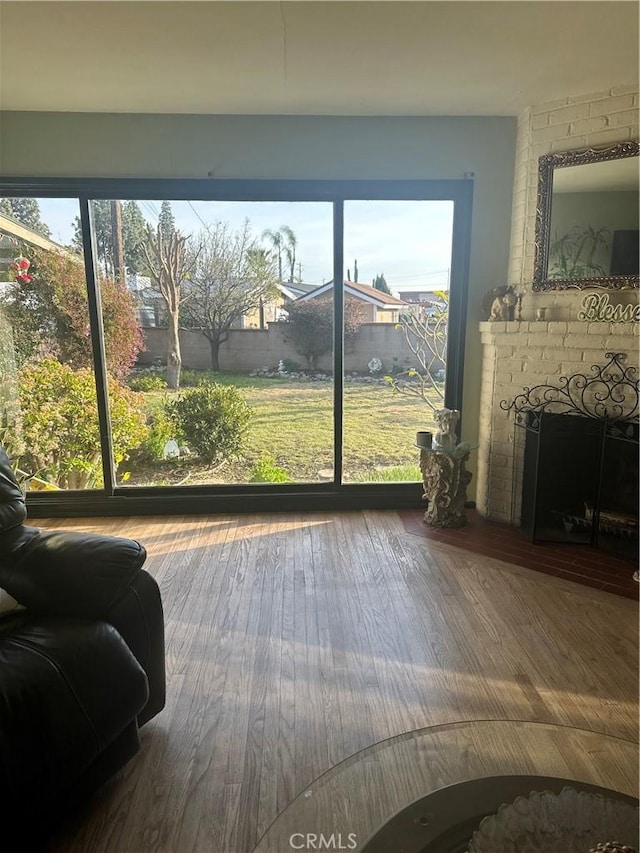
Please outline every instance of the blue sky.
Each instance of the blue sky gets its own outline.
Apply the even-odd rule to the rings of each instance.
[[[392,291],[424,289],[446,286],[450,264],[453,203],[448,201],[345,201],[345,277],[347,269],[354,270],[354,259],[358,260],[359,282],[370,284],[376,274],[383,273]],[[265,229],[277,230],[282,225],[290,225],[298,239],[297,258],[302,264],[302,277],[305,282],[319,284],[332,278],[332,206],[327,202],[235,202],[173,201],[172,207],[177,227],[185,233],[196,235],[207,224],[226,221],[233,228],[240,228],[245,218],[249,219],[252,232],[258,239]],[[52,239],[63,244],[69,243],[73,233],[73,222],[78,213],[78,203],[69,199],[39,199],[41,215],[52,231]],[[139,201],[143,214],[151,223],[156,224],[161,201]]]

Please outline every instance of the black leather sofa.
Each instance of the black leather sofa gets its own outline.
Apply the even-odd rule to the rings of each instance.
[[[158,585],[142,568],[147,552],[138,542],[122,538],[54,530],[46,531],[24,525],[26,510],[23,495],[15,480],[6,453],[0,447],[0,587],[25,608],[0,613],[0,806],[3,816],[0,828],[0,847],[14,828],[21,849],[30,849],[27,838],[40,838],[76,800],[101,784],[135,754],[140,747],[139,728],[163,708],[165,699],[164,632],[162,607]]]

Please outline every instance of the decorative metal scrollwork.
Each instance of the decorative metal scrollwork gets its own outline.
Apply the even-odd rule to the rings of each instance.
[[[627,354],[607,352],[604,356],[610,360],[603,366],[591,365],[592,375],[577,373],[569,377],[560,376],[560,385],[542,384],[526,388],[511,401],[501,400],[500,407],[506,411],[513,411],[517,416],[524,412],[541,412],[546,411],[560,414],[579,415],[601,420],[618,421],[638,420],[640,389],[636,367],[623,365]]]

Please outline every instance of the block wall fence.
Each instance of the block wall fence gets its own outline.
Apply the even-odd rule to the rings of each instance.
[[[298,353],[287,338],[286,324],[270,324],[267,330],[250,329],[246,330],[234,329],[230,331],[229,338],[220,348],[220,366],[222,370],[245,372],[266,367],[274,370],[281,359],[290,359],[299,363],[304,370],[307,366],[305,358]],[[383,371],[390,372],[395,364],[402,369],[415,365],[415,359],[408,346],[401,330],[391,323],[366,323],[361,326],[353,351],[345,353],[345,368],[346,372],[369,373],[368,362],[375,357],[382,361]],[[211,364],[209,343],[200,332],[185,329],[180,332],[183,366],[192,369],[210,369]],[[143,328],[146,349],[139,356],[138,364],[142,366],[166,359],[166,330],[161,328]],[[332,371],[332,356],[329,352],[319,360],[318,370]],[[440,370],[444,365],[439,362],[433,367]]]

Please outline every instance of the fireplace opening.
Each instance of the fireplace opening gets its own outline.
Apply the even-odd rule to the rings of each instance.
[[[514,468],[512,518],[519,518],[524,532],[534,542],[568,542],[599,547],[638,564],[640,385],[635,367],[625,365],[626,354],[607,352],[604,366],[593,365],[590,372],[560,378],[558,385],[542,384],[526,388],[511,401],[502,400],[500,407],[515,414]]]
[[[586,544],[603,548],[621,557],[638,562],[638,464],[639,432],[637,423],[618,423],[578,415],[528,411],[524,413],[517,426],[516,444],[521,447],[522,470],[520,519],[523,532],[534,542],[566,542]]]

